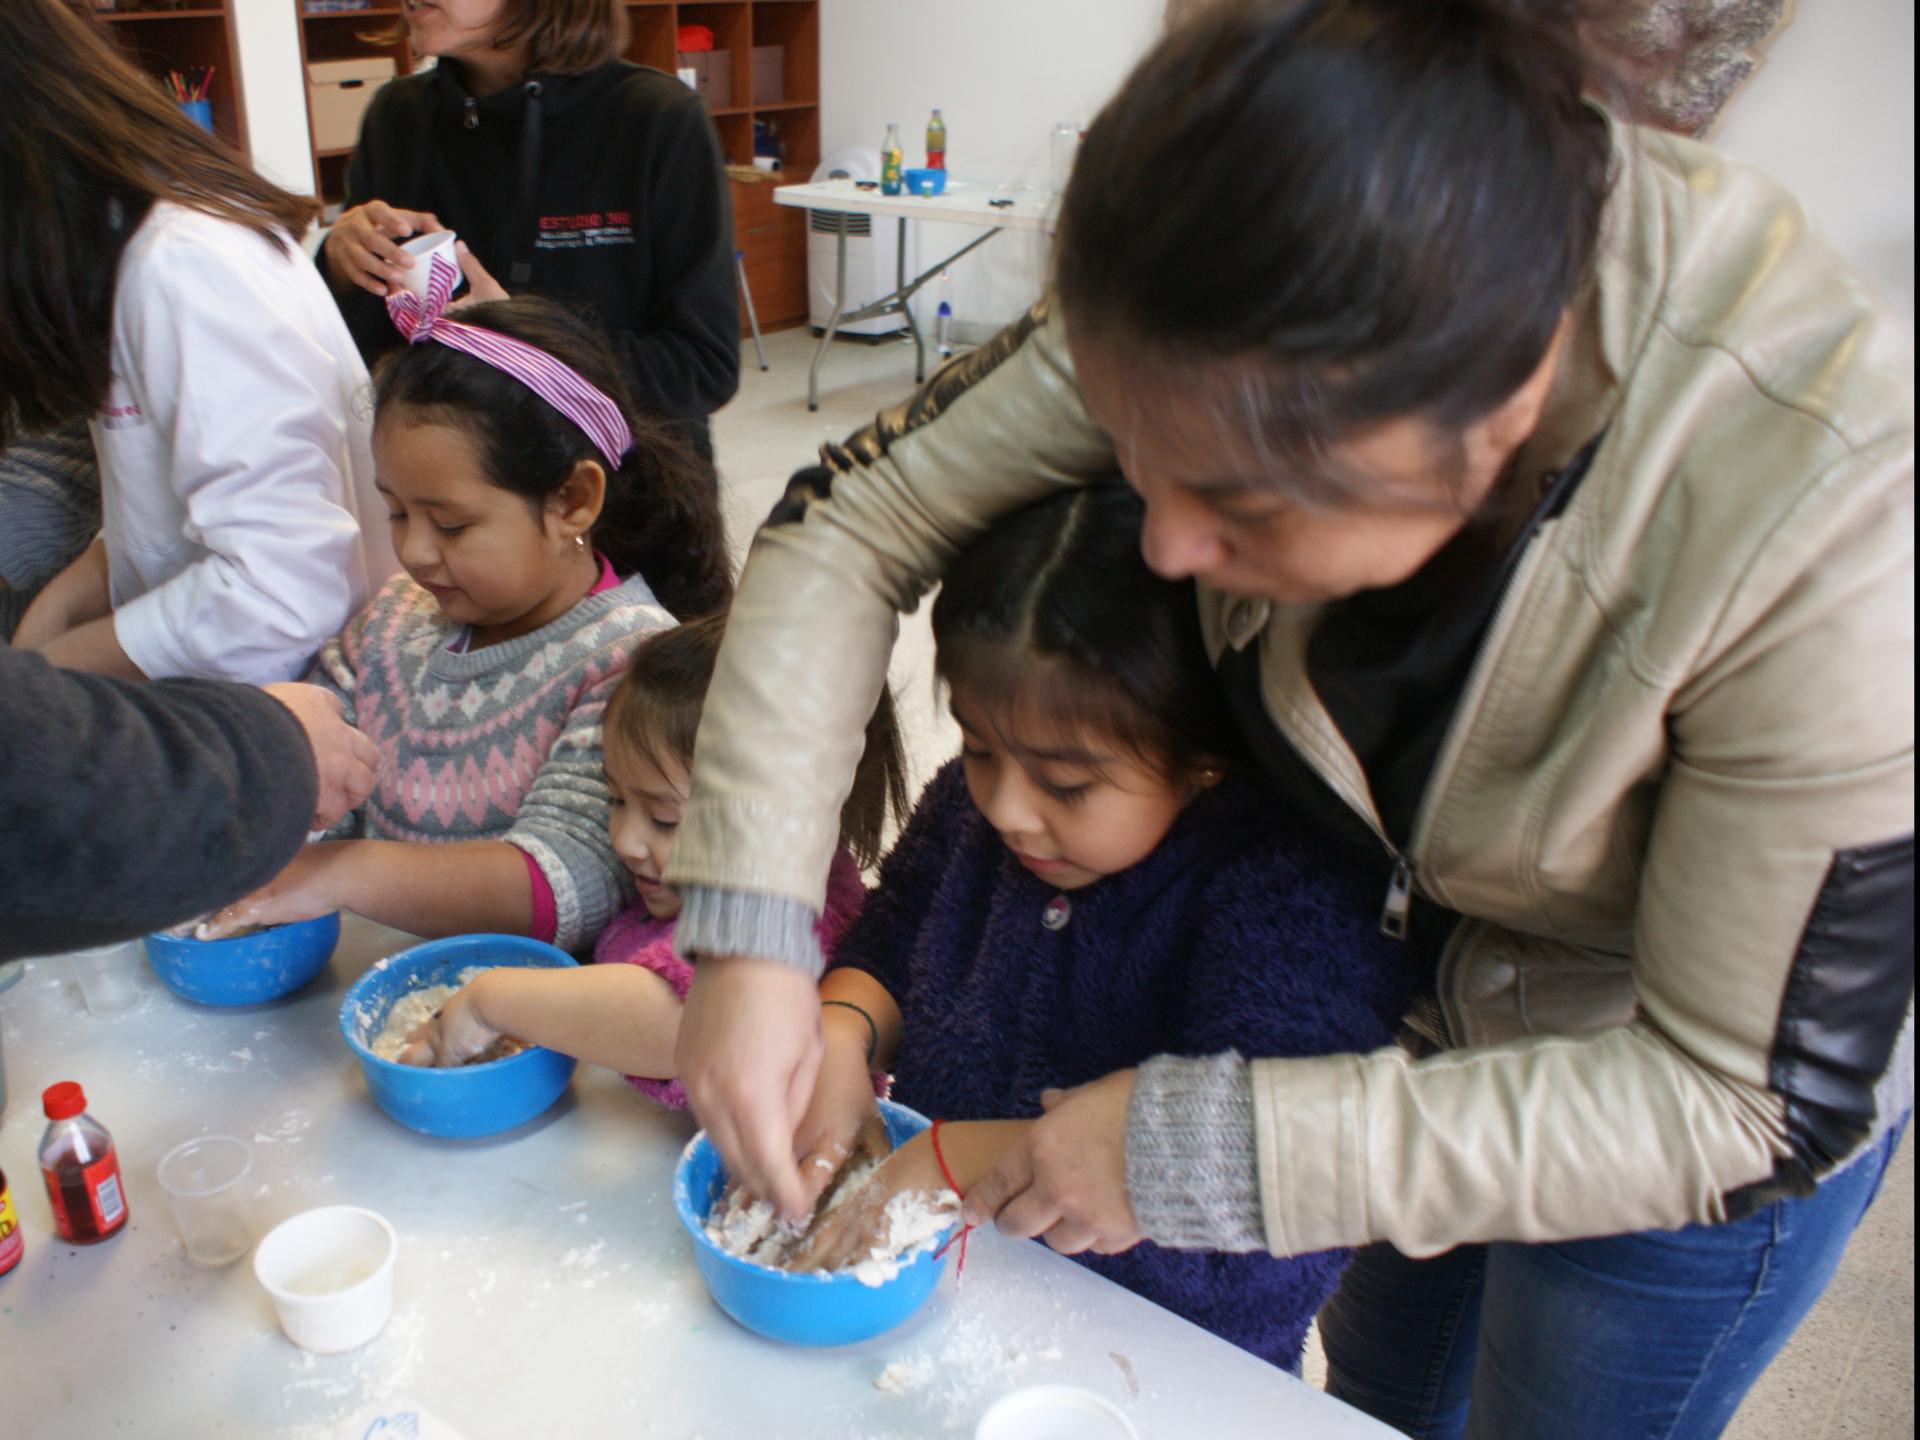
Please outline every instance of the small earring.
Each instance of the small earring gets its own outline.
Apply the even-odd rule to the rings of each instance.
[[[574,538],[574,543],[578,549],[585,550],[586,546],[586,541],[583,534],[577,534]]]

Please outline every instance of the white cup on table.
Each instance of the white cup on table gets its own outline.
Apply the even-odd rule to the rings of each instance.
[[[383,1330],[392,1312],[397,1236],[388,1220],[371,1210],[352,1206],[328,1206],[305,1211],[282,1222],[263,1239],[254,1256],[255,1275],[273,1300],[284,1334],[300,1348],[319,1354],[345,1353],[369,1342]]]
[[[133,1007],[141,997],[139,972],[144,956],[143,944],[139,939],[72,952],[66,957],[72,974],[79,986],[83,1001],[90,1014],[104,1018],[118,1015]]]

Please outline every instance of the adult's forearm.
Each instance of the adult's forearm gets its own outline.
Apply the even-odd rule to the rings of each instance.
[[[532,924],[532,893],[522,852],[506,842],[487,840],[434,844],[379,840],[333,841],[341,849],[337,872],[327,882],[332,897],[340,906],[383,924],[427,937],[482,931],[526,935]]]
[[[97,536],[80,554],[45,585],[27,609],[12,641],[17,648],[39,650],[81,624],[110,615],[111,597],[104,541]]]
[[[38,648],[49,662],[70,670],[79,670],[126,680],[141,681],[150,678],[129,657],[119,641],[112,615],[108,614],[71,628]]]

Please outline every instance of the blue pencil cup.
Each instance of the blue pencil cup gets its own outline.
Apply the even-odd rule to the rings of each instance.
[[[182,113],[209,135],[214,132],[211,101],[206,99],[198,99],[176,102]]]

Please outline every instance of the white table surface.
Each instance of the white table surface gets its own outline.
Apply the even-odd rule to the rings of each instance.
[[[0,1387],[8,1434],[27,1437],[339,1436],[358,1413],[404,1394],[472,1440],[568,1435],[760,1440],[967,1436],[989,1402],[1022,1385],[1059,1381],[1098,1391],[1128,1411],[1145,1440],[1267,1436],[1303,1440],[1376,1440],[1391,1433],[1309,1387],[1037,1245],[976,1234],[962,1283],[948,1270],[931,1302],[900,1330],[856,1346],[813,1351],[768,1343],[734,1324],[706,1297],[671,1203],[671,1171],[694,1126],[686,1116],[662,1111],[611,1074],[582,1065],[568,1094],[543,1117],[509,1134],[472,1141],[435,1140],[406,1131],[375,1109],[336,1025],[345,986],[405,938],[351,919],[328,972],[291,1001],[242,1011],[197,1007],[167,994],[148,973],[140,1005],[110,1020],[88,1016],[58,960],[31,961],[23,982],[0,997],[11,1104],[0,1124],[0,1156],[24,1230],[26,1257],[0,1284]],[[310,1205],[354,1202],[386,1214],[401,1236],[395,1315],[382,1337],[349,1356],[309,1357],[282,1338],[247,1258],[221,1271],[193,1269],[176,1242],[153,1166],[172,1144],[207,1131],[239,1134],[254,1147],[255,1233]],[[77,1079],[118,1146],[132,1214],[126,1231],[94,1248],[59,1243],[36,1166],[42,1088]],[[923,1377],[904,1392],[880,1391],[873,1382],[896,1360]]]
[[[1052,190],[999,187],[980,182],[950,179],[946,193],[940,196],[884,195],[877,189],[861,190],[851,179],[781,186],[773,191],[775,204],[812,210],[828,210],[919,219],[932,222],[1026,230],[1051,230],[1059,198]],[[1012,199],[1014,205],[996,208],[987,203],[993,199]]]

